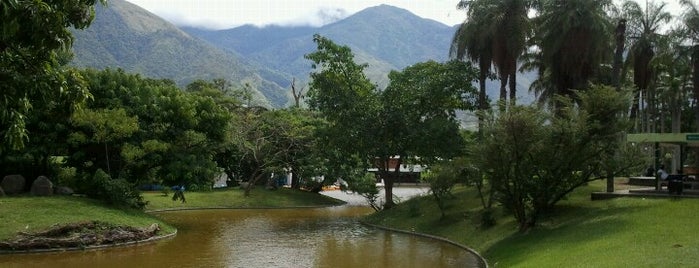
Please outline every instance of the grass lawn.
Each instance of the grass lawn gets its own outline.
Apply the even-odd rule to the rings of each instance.
[[[195,192],[185,191],[186,203],[172,200],[172,192],[166,196],[159,192],[144,192],[143,197],[148,203],[145,210],[178,209],[207,208],[277,208],[307,206],[318,206],[339,205],[343,202],[322,195],[298,190],[294,190],[283,188],[275,190],[266,190],[259,187],[252,190],[250,196],[244,197],[244,191],[239,189],[224,189],[202,192]]]
[[[103,206],[99,202],[83,197],[54,196],[50,197],[40,197],[21,196],[17,197],[8,197],[0,198],[0,240],[14,238],[18,232],[33,232],[45,230],[55,224],[62,224],[98,220],[119,225],[125,225],[142,228],[147,227],[154,223],[159,223],[161,230],[161,234],[173,233],[176,229],[153,216],[138,210],[122,210]]]
[[[456,199],[452,200],[446,218],[442,219],[434,201],[428,197],[408,201],[396,209],[371,215],[366,220],[372,223],[442,236],[471,247],[480,252],[493,267],[695,267],[699,261],[699,213],[699,199],[675,199],[623,198],[601,201],[590,201],[590,192],[604,190],[605,181],[597,181],[575,191],[568,199],[559,203],[555,212],[540,219],[538,227],[526,233],[519,233],[514,219],[501,211],[497,212],[498,221],[495,227],[484,229],[479,227],[478,211],[480,204],[475,191],[469,188],[457,188],[454,192]]]

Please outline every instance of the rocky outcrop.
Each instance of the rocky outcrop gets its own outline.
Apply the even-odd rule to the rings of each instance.
[[[48,196],[53,195],[54,190],[53,187],[53,183],[45,176],[39,176],[32,184],[31,190],[31,194],[37,196]]]
[[[21,193],[24,189],[26,182],[25,178],[21,175],[8,175],[3,178],[2,182],[0,182],[0,187],[2,187],[5,193],[9,195]]]

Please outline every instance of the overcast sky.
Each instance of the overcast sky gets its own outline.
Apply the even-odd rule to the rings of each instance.
[[[179,26],[194,26],[215,29],[231,28],[245,24],[251,24],[262,26],[273,24],[284,25],[307,25],[320,26],[348,16],[365,8],[382,4],[386,4],[406,9],[421,17],[432,19],[448,25],[453,25],[463,22],[465,15],[464,11],[456,9],[457,0],[127,0]],[[667,0],[673,13],[679,13],[677,6],[678,0]],[[646,0],[637,0],[643,4]]]

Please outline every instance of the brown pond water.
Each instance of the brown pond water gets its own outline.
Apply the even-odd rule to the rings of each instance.
[[[156,214],[178,228],[178,235],[173,238],[141,245],[94,250],[35,254],[0,255],[0,267],[244,267],[248,268],[261,267],[430,267],[479,267],[479,261],[473,254],[450,244],[425,238],[379,230],[359,224],[356,218],[371,212],[367,207],[339,207],[312,209],[233,210],[209,210],[166,212]]]

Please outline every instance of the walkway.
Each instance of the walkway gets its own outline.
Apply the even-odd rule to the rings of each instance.
[[[421,196],[429,194],[429,187],[423,186],[402,186],[398,187],[394,187],[393,190],[394,198],[394,202],[398,203],[409,199],[417,196]],[[338,190],[334,190],[330,191],[322,191],[321,194],[344,201],[351,206],[368,206],[367,200],[362,196],[358,194],[349,192],[345,192]],[[382,202],[385,200],[385,192],[382,188],[379,193],[379,201]]]

